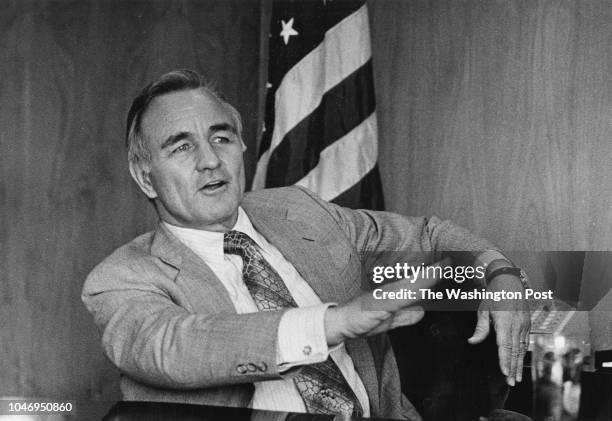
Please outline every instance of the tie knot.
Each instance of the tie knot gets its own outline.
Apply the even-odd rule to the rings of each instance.
[[[239,231],[232,230],[224,233],[224,240],[223,244],[225,253],[234,254],[244,257],[248,252],[256,250],[255,243],[253,239],[246,234]]]

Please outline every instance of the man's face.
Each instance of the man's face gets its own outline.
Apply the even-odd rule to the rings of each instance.
[[[141,130],[150,152],[151,163],[129,164],[132,175],[148,197],[154,199],[161,219],[171,224],[184,227],[222,232],[232,228],[237,218],[237,210],[243,196],[245,180],[243,160],[243,153],[246,148],[239,135],[236,123],[227,107],[211,95],[201,90],[189,90],[166,94],[153,100],[142,118]]]

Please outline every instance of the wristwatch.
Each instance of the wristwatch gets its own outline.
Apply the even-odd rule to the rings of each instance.
[[[520,279],[521,283],[525,289],[529,287],[526,274],[521,268],[510,266],[503,266],[505,267],[500,267],[490,272],[487,276],[487,283],[493,280],[496,276],[504,274],[514,275]]]

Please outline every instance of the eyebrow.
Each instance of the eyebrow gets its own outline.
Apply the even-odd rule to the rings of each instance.
[[[238,134],[237,131],[236,127],[228,123],[221,123],[217,124],[214,124],[209,127],[209,133],[215,133],[219,131],[227,131],[233,134]]]
[[[183,131],[169,136],[161,145],[162,150],[179,142],[187,138],[191,137],[191,134]]]
[[[183,131],[169,136],[161,145],[162,150],[192,136],[189,132]],[[227,131],[237,135],[237,129],[232,125],[228,123],[220,123],[211,125],[208,130],[209,135],[221,131]]]

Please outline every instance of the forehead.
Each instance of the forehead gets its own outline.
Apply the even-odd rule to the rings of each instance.
[[[174,92],[157,97],[152,101],[142,117],[141,128],[143,134],[149,139],[158,141],[178,132],[197,132],[206,131],[211,125],[223,123],[234,124],[231,114],[226,106],[208,92],[198,89]]]

